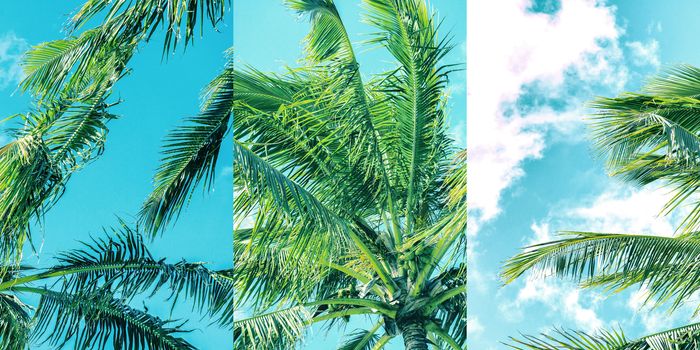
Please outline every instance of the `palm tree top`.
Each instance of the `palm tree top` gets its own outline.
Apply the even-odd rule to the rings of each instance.
[[[426,349],[428,339],[458,349],[466,344],[465,315],[466,268],[463,262],[466,220],[466,154],[455,149],[447,133],[445,86],[453,66],[442,62],[452,46],[437,33],[438,20],[422,0],[364,0],[364,21],[378,30],[365,45],[385,48],[397,62],[395,68],[365,80],[340,14],[332,1],[301,1],[287,1],[287,5],[309,19],[312,27],[306,38],[304,65],[281,74],[266,73],[250,67],[234,70],[234,211],[237,223],[234,239],[234,277],[237,293],[236,305],[253,316],[234,322],[235,345],[252,348],[288,349],[298,343],[308,325],[325,321],[331,326],[354,315],[370,315],[374,327],[349,337],[347,347],[380,349],[392,338],[401,334],[409,349]]]

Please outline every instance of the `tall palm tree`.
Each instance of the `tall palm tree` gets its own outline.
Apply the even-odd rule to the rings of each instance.
[[[438,20],[423,0],[365,0],[364,20],[377,30],[367,45],[384,47],[397,61],[395,68],[364,81],[354,49],[339,13],[332,0],[289,0],[287,5],[310,20],[312,27],[306,39],[305,64],[281,74],[264,73],[252,68],[233,70],[234,122],[234,211],[235,217],[233,278],[236,289],[236,307],[242,315],[234,320],[234,346],[247,349],[291,349],[300,343],[307,327],[322,322],[331,327],[360,315],[372,322],[373,326],[350,335],[341,349],[380,349],[396,336],[402,337],[407,350],[428,349],[429,343],[439,348],[462,349],[466,347],[466,267],[464,262],[466,217],[466,152],[457,152],[447,133],[446,83],[452,66],[441,63],[451,47],[438,33]]]
[[[574,279],[585,288],[594,287],[617,293],[632,287],[644,287],[648,294],[646,301],[654,306],[669,304],[671,312],[691,301],[689,297],[700,290],[698,261],[700,261],[700,235],[696,232],[700,222],[700,203],[697,196],[700,188],[700,174],[697,167],[700,161],[700,69],[691,66],[683,65],[668,70],[654,79],[639,93],[628,93],[616,98],[602,98],[594,101],[593,106],[598,112],[593,124],[593,136],[598,149],[606,158],[611,173],[632,183],[644,186],[654,183],[669,187],[674,194],[664,208],[665,215],[674,211],[685,203],[690,203],[690,209],[673,237],[644,235],[573,232],[559,240],[530,247],[506,263],[503,273],[506,283],[510,283],[528,270],[533,270],[542,275]],[[612,331],[594,335],[560,331],[560,337],[548,336],[543,338],[531,337],[520,343],[525,349],[583,349],[587,339],[604,349],[694,349],[700,346],[700,324],[695,323],[630,342],[620,332]]]
[[[166,263],[165,259],[155,260],[147,249],[140,234],[122,223],[121,227],[107,232],[107,237],[84,243],[83,248],[60,254],[54,267],[43,269],[11,266],[9,272],[0,279],[0,348],[18,350],[28,348],[32,342],[48,343],[58,349],[68,345],[81,349],[196,349],[193,345],[177,335],[187,331],[184,327],[185,323],[174,320],[164,320],[127,305],[137,295],[153,296],[160,291],[169,290],[169,298],[173,303],[185,296],[193,301],[193,307],[223,326],[232,325],[233,286],[229,271],[210,271],[202,263]],[[23,302],[21,298],[32,294],[40,297],[37,308],[32,308]]]
[[[29,229],[60,197],[71,175],[101,154],[108,130],[108,121],[117,117],[108,110],[117,103],[110,96],[117,81],[130,72],[128,64],[141,42],[150,40],[160,27],[165,29],[163,44],[164,57],[180,44],[185,46],[193,42],[199,25],[201,32],[205,21],[215,28],[224,18],[229,1],[223,0],[190,1],[154,0],[117,1],[105,0],[89,0],[81,7],[67,24],[67,38],[37,45],[27,52],[22,63],[26,77],[20,84],[21,90],[31,94],[35,100],[35,111],[15,116],[14,120],[21,124],[13,130],[12,140],[0,149],[0,254],[3,262],[19,262],[24,241],[31,238]],[[86,29],[87,24],[102,19],[101,23],[95,27]]]

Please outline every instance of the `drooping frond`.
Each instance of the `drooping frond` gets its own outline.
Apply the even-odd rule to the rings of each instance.
[[[105,90],[94,95],[77,99],[60,100],[42,105],[40,110],[20,116],[25,124],[13,132],[14,139],[0,149],[0,213],[0,240],[5,261],[20,252],[22,244],[29,235],[29,227],[31,219],[41,219],[43,214],[63,194],[63,186],[73,173],[102,153],[105,138],[107,131],[106,123],[116,117],[108,112],[109,105],[105,102]]]
[[[137,26],[147,35],[144,39],[149,40],[160,26],[165,30],[163,52],[167,53],[174,49],[181,42],[186,46],[193,43],[198,25],[200,34],[202,36],[205,22],[209,22],[210,26],[215,29],[219,23],[225,19],[226,5],[232,2],[228,0],[179,0],[175,1],[165,0],[142,0],[132,1],[92,0],[86,2],[76,14],[71,18],[71,29],[76,30],[100,14],[104,14],[107,19],[118,17],[122,25]],[[119,17],[120,13],[128,15]]]
[[[304,188],[262,159],[238,140],[234,140],[234,158],[235,172],[243,183],[251,198],[259,202],[268,201],[274,205],[275,209],[287,216],[287,220],[293,221],[302,218],[318,225],[319,229],[340,238],[340,241],[333,242],[327,241],[328,247],[341,244],[348,238],[342,234],[349,232],[349,224]]]
[[[115,349],[127,348],[137,350],[170,350],[195,349],[185,340],[177,336],[184,331],[181,324],[173,324],[174,321],[162,320],[130,307],[109,293],[99,292],[67,294],[41,288],[17,287],[16,291],[36,293],[42,297],[35,313],[37,321],[34,331],[35,337],[61,349],[71,343],[75,348],[95,349],[104,350],[110,346]]]
[[[232,316],[234,293],[232,280],[208,269],[202,263],[188,263],[184,261],[173,264],[154,259],[138,233],[122,223],[121,229],[112,231],[106,238],[95,239],[91,242],[85,243],[83,249],[77,249],[60,254],[57,258],[59,263],[36,277],[45,278],[64,276],[62,287],[64,292],[72,294],[116,290],[124,300],[130,300],[138,294],[148,293],[152,296],[157,292],[164,289],[168,291],[173,305],[184,298],[193,302],[193,308],[218,321],[221,325],[230,325]]]
[[[246,143],[252,150],[316,196],[324,196],[323,203],[345,209],[349,212],[374,210],[378,178],[367,170],[368,164],[361,164],[369,156],[363,151],[356,150],[354,145],[369,136],[353,115],[359,108],[356,103],[342,96],[344,88],[323,69],[306,68],[292,71],[283,76],[262,73],[255,70],[237,72],[233,82],[236,102],[234,124],[236,140]]]
[[[141,41],[150,39],[161,24],[167,24],[164,39],[164,54],[184,38],[180,35],[181,26],[185,29],[184,41],[186,45],[194,40],[195,26],[199,22],[202,26],[205,14],[214,28],[224,17],[226,0],[180,1],[158,0],[121,1],[96,0],[86,2],[73,18],[69,30],[70,37],[38,45],[28,52],[23,63],[26,77],[21,84],[23,90],[32,92],[41,97],[53,96],[60,91],[73,90],[90,75],[98,71],[118,70],[123,71]],[[102,23],[96,27],[75,35],[76,30],[101,13],[105,14]],[[106,75],[113,83],[121,77]]]
[[[31,329],[31,318],[29,314],[29,307],[20,301],[16,296],[4,293],[0,293],[0,348],[5,349],[24,349],[28,343]]]
[[[235,282],[237,303],[248,306],[255,310],[266,310],[275,305],[304,300],[323,299],[335,296],[342,291],[359,291],[356,287],[360,282],[350,275],[346,274],[344,268],[333,268],[337,262],[333,263],[328,262],[329,257],[324,257],[322,253],[298,254],[295,246],[301,240],[295,238],[293,232],[285,232],[277,236],[277,241],[264,240],[270,235],[258,232],[254,229],[239,229],[234,232],[234,259],[233,278]]]
[[[700,285],[695,278],[697,262],[700,257],[700,242],[692,236],[670,237],[618,234],[575,232],[572,236],[556,241],[535,245],[507,261],[503,269],[502,275],[505,282],[509,283],[529,270],[540,275],[568,278],[582,282],[584,286],[604,286],[613,291],[618,291],[631,286],[644,284],[649,292],[648,300],[655,300],[657,305],[672,300],[671,308],[679,307],[691,294],[700,289]]]
[[[234,319],[234,348],[238,349],[265,350],[282,350],[293,349],[302,339],[307,325],[312,316],[311,312],[302,306],[296,306],[288,308],[276,310],[266,313],[250,317],[238,318]]]
[[[22,65],[25,76],[20,85],[21,89],[25,91],[30,91],[40,98],[50,99],[68,94],[78,95],[101,89],[108,89],[126,73],[126,66],[136,47],[136,43],[131,41],[123,42],[112,42],[109,37],[110,33],[99,28],[84,32],[79,36],[43,43],[31,48],[23,58]]]
[[[186,125],[179,127],[167,136],[163,152],[164,157],[154,178],[155,188],[144,203],[141,214],[146,230],[153,234],[161,230],[171,221],[177,217],[190,198],[195,188],[202,182],[206,189],[212,186],[221,145],[230,128],[233,103],[233,74],[232,59],[224,71],[206,87],[204,101],[199,115],[188,120]]]
[[[352,333],[347,336],[347,340],[337,349],[340,350],[371,350],[376,344],[380,337],[377,333],[384,322],[381,320],[379,320],[372,329],[366,330],[358,330]]]
[[[462,288],[462,290],[458,290],[456,295],[440,300],[436,307],[437,311],[435,317],[436,326],[446,335],[443,338],[449,337],[449,340],[455,343],[460,347],[466,347],[467,341],[467,295],[466,288]],[[467,271],[466,262],[456,267],[448,270],[442,273],[431,280],[426,287],[430,290],[434,299],[444,296],[449,296],[445,292],[451,293],[456,288],[460,288],[467,285]]]
[[[674,195],[665,206],[664,213],[669,213],[685,202],[689,202],[694,206],[678,229],[687,233],[695,230],[700,222],[700,203],[694,194],[700,187],[700,181],[696,170],[700,161],[700,117],[700,100],[695,99],[698,78],[697,69],[689,66],[680,66],[653,80],[645,90],[654,95],[626,94],[616,98],[601,98],[594,101],[591,106],[597,111],[592,126],[595,143],[601,154],[607,158],[608,167],[612,173],[630,181],[644,185],[656,183],[668,186],[673,190]]]
[[[636,340],[628,340],[622,331],[612,330],[613,331],[602,330],[594,334],[589,334],[579,331],[571,331],[555,329],[553,334],[541,334],[540,336],[524,335],[520,338],[511,338],[510,344],[506,344],[511,348],[521,350],[673,350],[690,350],[697,349],[700,344],[700,324],[695,323],[646,336]]]
[[[286,2],[288,7],[302,14],[308,15],[312,26],[306,38],[307,46],[307,52],[311,61],[319,63],[326,61],[336,61],[340,63],[350,64],[355,62],[353,50],[347,32],[336,7],[332,0],[287,0]]]

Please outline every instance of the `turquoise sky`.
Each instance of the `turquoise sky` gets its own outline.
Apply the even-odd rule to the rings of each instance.
[[[308,21],[298,19],[296,14],[284,7],[281,1],[234,1],[234,39],[236,51],[236,65],[248,64],[260,70],[281,72],[285,66],[295,66],[296,61],[302,57],[302,41],[309,28]],[[465,63],[465,14],[466,10],[464,1],[442,0],[435,0],[430,2],[444,20],[442,31],[452,36],[455,48],[447,59],[451,63]],[[450,86],[452,93],[450,118],[454,137],[460,147],[465,147],[466,137],[465,109],[466,100],[464,71],[452,74]],[[357,42],[367,39],[374,29],[359,22],[362,12],[359,1],[335,1],[353,42]],[[364,48],[356,49],[363,76],[368,75],[395,66],[390,56],[381,49],[369,51]],[[300,349],[319,350],[334,349],[336,345],[342,343],[342,333],[328,332],[321,327],[314,327]],[[347,334],[359,327],[371,327],[372,323],[359,319],[346,327]],[[395,338],[386,349],[403,349],[403,343],[399,338]]]
[[[632,338],[688,322],[691,312],[685,308],[670,316],[663,309],[636,313],[640,301],[634,290],[610,297],[600,291],[578,291],[572,283],[551,281],[526,283],[524,279],[504,288],[497,275],[502,262],[518,252],[518,248],[534,242],[553,238],[558,230],[587,230],[625,233],[670,234],[678,217],[656,217],[667,192],[633,188],[607,177],[601,160],[594,157],[586,132],[584,103],[596,95],[611,96],[626,90],[638,90],[646,77],[667,65],[678,63],[700,64],[700,52],[694,48],[700,28],[697,18],[700,8],[698,2],[641,0],[611,1],[554,0],[533,2],[526,0],[500,1],[498,7],[513,6],[513,11],[487,11],[489,0],[469,0],[468,79],[469,103],[475,103],[474,111],[497,111],[493,113],[477,114],[468,109],[468,148],[481,159],[470,164],[469,179],[470,195],[477,185],[482,197],[470,199],[470,211],[469,348],[482,350],[506,348],[500,343],[520,333],[533,334],[555,327],[588,330],[600,326],[611,328],[620,327]],[[571,60],[562,51],[583,47],[586,33],[601,33],[591,45],[597,47],[597,57],[589,50]],[[543,43],[547,34],[553,37],[570,29],[572,35],[556,46]],[[599,19],[604,15],[612,16],[616,33],[602,32]],[[500,192],[488,178],[506,178],[506,185]],[[510,55],[504,66],[488,65],[504,54]],[[489,107],[481,97],[493,95],[499,104]],[[489,120],[498,120],[501,129],[485,130]],[[540,33],[538,37],[526,37],[508,43],[508,37]],[[497,94],[506,86],[518,87],[508,96]],[[528,140],[531,136],[541,143],[515,145],[515,141]],[[485,17],[494,23],[483,21],[471,26],[472,18]],[[565,9],[577,8],[573,17],[562,14]],[[472,77],[470,69],[487,72]],[[499,197],[495,212],[489,202]],[[595,62],[608,64],[596,72]],[[502,143],[480,135],[484,133],[500,139]],[[537,57],[529,48],[540,51],[543,57]],[[485,90],[495,91],[492,95],[482,94]],[[502,73],[505,79],[492,79]],[[485,59],[471,59],[482,54]],[[481,205],[472,211],[474,202]]]
[[[112,110],[121,118],[111,122],[105,153],[95,162],[73,176],[61,201],[46,215],[44,227],[35,227],[33,238],[39,250],[36,256],[27,255],[26,262],[38,266],[49,266],[52,256],[61,251],[78,247],[77,240],[88,240],[91,235],[100,237],[102,227],[117,225],[117,216],[132,222],[152,186],[151,179],[159,163],[159,150],[164,136],[187,116],[194,115],[198,110],[200,90],[221,70],[225,62],[224,51],[232,45],[232,21],[228,18],[220,27],[219,33],[210,30],[184,53],[180,50],[165,61],[161,61],[161,39],[157,36],[151,44],[142,45],[130,64],[133,73],[118,83],[113,96],[124,101]],[[230,141],[223,146],[213,192],[205,194],[199,189],[176,224],[149,245],[154,257],[166,257],[173,262],[181,260],[209,262],[211,268],[230,268],[232,245],[232,179],[230,171],[232,148]],[[83,1],[7,1],[0,15],[0,113],[2,118],[29,110],[30,98],[15,91],[17,55],[29,46],[63,37],[62,27],[68,17]],[[211,326],[183,302],[172,317],[189,320],[189,328],[196,330],[183,336],[200,349],[232,349],[231,330]],[[168,307],[157,297],[145,302],[151,312],[163,318],[169,318]],[[35,347],[31,349],[49,349],[49,346]],[[141,300],[135,307],[142,308]]]

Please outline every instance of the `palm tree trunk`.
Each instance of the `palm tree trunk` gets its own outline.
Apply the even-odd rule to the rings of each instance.
[[[411,322],[398,325],[401,332],[404,342],[406,350],[428,350],[427,332],[424,326],[419,322]]]

